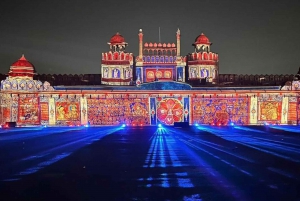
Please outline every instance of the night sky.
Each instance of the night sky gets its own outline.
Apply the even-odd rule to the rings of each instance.
[[[194,51],[192,44],[197,36],[203,32],[213,44],[211,50],[219,54],[220,64],[220,73],[251,74],[296,74],[300,65],[300,0],[279,0],[253,0],[249,1],[233,0],[192,0],[180,1],[162,0],[100,1],[74,0],[70,1],[42,0],[19,1],[15,0],[0,0],[0,60],[1,64],[0,73],[7,73],[11,64],[20,58],[22,54],[34,65],[38,73],[65,74],[89,74],[100,73],[101,53],[109,50],[107,43],[116,32],[120,32],[128,43],[127,51],[138,55],[138,30],[142,27],[144,35],[144,42],[159,42],[158,27],[161,31],[161,42],[176,42],[176,31],[179,27],[181,31],[181,55],[185,55]]]

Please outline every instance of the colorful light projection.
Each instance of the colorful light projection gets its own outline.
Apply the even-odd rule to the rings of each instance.
[[[156,80],[172,80],[173,78],[173,70],[171,69],[146,69],[146,82],[152,82]]]
[[[183,118],[183,105],[181,101],[175,98],[167,98],[163,99],[159,98],[157,100],[159,101],[157,105],[157,117],[160,122],[166,125],[173,125],[175,121],[176,122],[182,122]]]
[[[259,117],[258,115],[259,121],[273,121],[280,122],[281,118],[281,110],[282,103],[280,102],[259,102]]]
[[[26,97],[20,96],[19,100],[18,117],[18,124],[25,124],[36,125],[40,124],[39,105],[39,98],[37,97]]]
[[[63,125],[70,124],[75,125],[80,124],[80,110],[79,101],[66,99],[59,99],[59,100],[55,102],[56,113],[55,115],[57,124],[61,124]]]
[[[12,102],[10,94],[1,94],[1,98],[0,101],[1,105],[1,109],[0,112],[2,113],[1,116],[1,123],[4,124],[5,122],[9,122],[11,117],[11,104]]]
[[[297,118],[296,116],[297,121],[297,125],[299,125],[300,123],[300,97],[298,97],[297,100]]]
[[[41,121],[48,121],[49,119],[49,106],[48,102],[40,102],[41,117]]]
[[[90,98],[92,99],[87,99],[88,103],[88,121],[93,125],[115,125],[119,124],[124,123],[132,125],[150,125],[149,104],[149,98],[109,98],[103,99],[105,98],[96,99]]]
[[[224,125],[230,122],[237,124],[248,124],[249,106],[249,98],[192,98],[192,119],[193,123],[204,124],[220,124]]]

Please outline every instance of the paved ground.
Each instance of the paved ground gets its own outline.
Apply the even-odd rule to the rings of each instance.
[[[202,126],[185,129],[179,128],[134,127],[130,128],[112,127],[100,127],[36,128],[18,128],[7,130],[0,130],[0,200],[106,200],[186,200],[211,201],[230,200],[243,201],[252,200],[259,201],[280,200],[295,201],[300,199],[300,129],[296,127],[217,127]]]

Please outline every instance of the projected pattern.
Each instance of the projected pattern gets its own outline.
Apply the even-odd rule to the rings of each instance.
[[[206,124],[216,123],[226,124],[230,122],[233,122],[237,124],[247,124],[248,122],[249,100],[246,98],[217,98],[213,99],[207,98],[192,98],[192,118],[193,123]]]
[[[35,125],[40,124],[39,111],[39,98],[37,97],[20,96],[19,102],[19,106],[18,123],[21,124],[31,124]]]
[[[1,104],[2,110],[0,110],[2,114],[2,120],[1,118],[2,122],[1,123],[9,122],[11,117],[11,102],[12,102],[10,94],[1,94]]]
[[[167,125],[173,125],[175,121],[176,122],[181,122],[183,117],[183,104],[178,99],[172,98],[167,98],[158,102],[157,111],[157,117],[160,122]]]
[[[149,102],[148,98],[117,98],[95,99],[87,99],[88,103],[88,121],[93,125],[116,125],[122,123],[140,125],[150,125]]]
[[[259,107],[258,114],[258,123],[270,122],[275,123],[280,123],[281,119],[282,105],[282,96],[278,96],[266,94],[263,94],[265,95],[259,97],[258,100],[258,109]]]
[[[74,98],[66,98],[62,97],[58,99],[57,99],[55,103],[56,113],[56,121],[58,125],[79,125],[80,123],[80,111],[79,100]]]

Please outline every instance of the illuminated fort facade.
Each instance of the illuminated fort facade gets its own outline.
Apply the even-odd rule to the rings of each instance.
[[[299,88],[300,90],[299,74],[291,75],[251,75],[219,74],[219,55],[211,51],[211,42],[203,33],[198,36],[193,43],[194,48],[193,52],[182,56],[180,50],[180,30],[178,29],[174,37],[174,42],[143,42],[144,32],[140,29],[138,33],[139,47],[139,52],[137,56],[125,51],[127,44],[124,37],[119,33],[114,34],[108,43],[109,50],[101,55],[101,69],[99,74],[73,75],[43,75],[37,74],[34,65],[27,60],[24,55],[10,66],[8,74],[2,75],[0,99],[0,122],[3,126],[7,122],[16,122],[18,126],[39,125],[55,126],[100,125],[115,125],[126,124],[134,126],[156,125],[160,123],[166,125],[172,125],[176,122],[186,122],[193,124],[227,125],[231,123],[243,125],[278,124],[291,124],[295,125],[299,124],[300,103]]]

